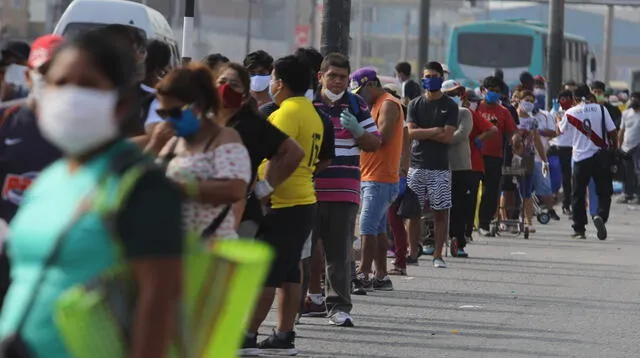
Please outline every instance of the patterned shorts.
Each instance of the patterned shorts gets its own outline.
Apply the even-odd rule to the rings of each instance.
[[[424,208],[425,200],[428,200],[430,208],[437,211],[450,209],[452,205],[451,192],[451,172],[448,170],[437,170],[410,168],[407,176],[408,188],[416,194],[421,208]]]

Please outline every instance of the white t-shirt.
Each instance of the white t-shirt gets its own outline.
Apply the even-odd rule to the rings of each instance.
[[[628,152],[636,147],[640,144],[640,113],[632,109],[627,109],[622,113],[621,129],[624,129],[624,136],[621,148],[623,151]]]
[[[145,128],[151,124],[162,122],[164,120],[157,114],[156,110],[158,109],[159,105],[158,99],[156,98],[151,102],[147,117],[144,124]],[[141,89],[148,93],[155,93],[155,89],[152,88],[143,84],[139,84]]]
[[[572,147],[572,139],[568,135],[563,133],[555,137],[550,140],[550,145],[552,146],[563,147]],[[551,111],[550,114],[554,121],[555,122],[556,115],[564,116],[564,110],[562,110],[558,112]]]
[[[568,110],[560,123],[560,131],[571,137],[573,150],[573,161],[578,162],[590,158],[596,154],[602,148],[594,143],[589,134],[598,142],[602,144],[608,143],[608,132],[615,131],[616,128],[608,111],[602,106],[598,104],[585,104],[583,103]],[[607,133],[602,133],[602,117],[604,113],[605,129]]]
[[[548,112],[541,110],[533,116],[537,123],[538,130],[551,130],[556,131],[556,123],[551,117]],[[544,148],[545,152],[548,151],[550,144],[549,145],[550,139],[544,136],[540,135],[541,141]],[[539,154],[536,150],[536,156],[535,160],[539,162],[542,161]]]

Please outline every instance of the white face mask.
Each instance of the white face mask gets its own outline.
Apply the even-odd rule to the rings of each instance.
[[[314,99],[314,90],[312,89],[308,89],[305,93],[305,97],[311,101],[315,100]]]
[[[535,108],[534,103],[522,100],[519,104],[519,108],[523,111],[527,113],[531,113],[534,109]]]
[[[270,85],[271,77],[270,75],[256,75],[251,77],[250,89],[254,92],[262,92],[266,90],[269,86]]]
[[[323,87],[322,89],[323,93],[331,102],[335,102],[342,98],[345,92],[345,91],[339,92],[341,93],[336,94],[326,88]]]
[[[115,109],[118,97],[117,92],[79,87],[70,85],[62,87],[45,89],[38,104],[39,117],[38,124],[43,136],[67,155],[76,156],[84,154],[116,138],[119,133],[118,125],[115,118]]]
[[[546,93],[545,89],[539,88],[535,88],[533,92],[535,96],[536,95],[545,95]]]
[[[46,86],[46,83],[43,75],[38,72],[32,69],[29,73],[32,84],[29,95],[37,102],[41,100],[43,92]]]

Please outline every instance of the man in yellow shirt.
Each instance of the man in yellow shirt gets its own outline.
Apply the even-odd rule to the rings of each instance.
[[[324,134],[324,124],[311,102],[304,96],[310,84],[309,67],[296,56],[287,56],[276,61],[271,76],[269,91],[274,103],[280,107],[269,116],[269,121],[275,126],[297,142],[304,151],[304,156],[298,165],[297,169],[274,190],[268,183],[280,181],[275,179],[282,174],[270,170],[269,162],[265,161],[259,168],[259,181],[255,189],[257,196],[266,198],[270,194],[270,208],[263,221],[260,238],[270,244],[276,252],[276,256],[241,350],[241,355],[253,355],[257,353],[272,353],[284,355],[293,355],[297,354],[293,329],[301,298],[300,273],[299,264],[303,246],[309,236],[315,220],[316,206],[316,197],[313,178]],[[279,312],[277,326],[272,335],[257,345],[257,331],[270,310],[277,287],[278,291]]]

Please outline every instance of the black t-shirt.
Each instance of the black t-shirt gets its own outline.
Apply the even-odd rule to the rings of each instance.
[[[150,94],[138,85],[135,88],[130,89],[130,94],[128,97],[131,101],[131,106],[123,121],[122,128],[122,132],[125,137],[133,137],[146,134],[144,125],[146,118],[144,104],[147,100]]]
[[[409,99],[412,100],[422,95],[423,91],[422,87],[416,82],[414,80],[410,79],[404,86],[404,97]]]
[[[604,105],[608,111],[617,129],[619,129],[621,124],[622,117],[622,113],[618,107],[613,105],[608,102],[605,102]]]
[[[117,225],[117,230],[124,248],[125,254],[129,259],[148,258],[179,257],[183,249],[182,245],[184,234],[182,220],[182,200],[180,190],[159,170],[152,170],[139,179],[126,202],[122,206],[121,210],[118,214]]]
[[[264,159],[269,159],[276,155],[283,142],[289,138],[288,136],[270,123],[267,120],[263,115],[256,113],[249,107],[245,107],[233,117],[229,121],[227,126],[235,129],[239,134],[250,156],[252,172],[252,183],[256,176],[258,167]],[[242,221],[249,220],[259,221],[262,217],[262,212],[259,201],[252,195],[248,198]]]
[[[37,125],[37,120],[32,110],[25,106],[10,108],[6,120],[0,128],[0,180],[2,184],[2,196],[0,202],[0,217],[8,222],[13,218],[22,199],[25,190],[44,168],[62,156],[59,150],[43,138]]]
[[[437,127],[451,126],[457,128],[459,107],[452,99],[447,96],[443,96],[439,99],[431,101],[424,96],[420,96],[410,102],[407,110],[408,116],[407,122],[415,124],[418,128],[427,129]],[[412,144],[412,153],[411,166],[415,168],[437,170],[449,170],[448,149],[448,144],[432,140],[414,140]]]

